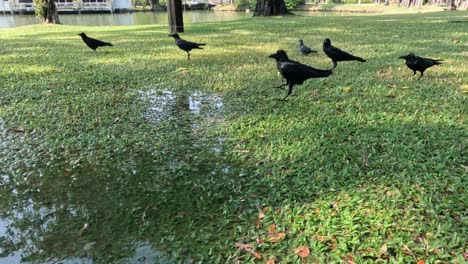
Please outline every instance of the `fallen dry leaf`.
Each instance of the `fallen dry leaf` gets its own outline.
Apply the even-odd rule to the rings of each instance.
[[[285,233],[282,232],[276,235],[270,236],[269,241],[273,243],[276,243],[280,241],[285,238]]]
[[[256,222],[257,228],[260,229],[262,228],[262,223],[260,220]]]
[[[385,244],[381,247],[380,252],[382,254],[387,254],[387,249],[388,249],[386,244]]]
[[[266,215],[262,212],[259,212],[258,217],[259,219],[263,219],[265,216]]]
[[[275,233],[276,229],[276,228],[275,224],[271,224],[268,228],[268,233],[271,235]]]
[[[262,209],[264,211],[262,212],[267,212],[269,208],[270,207],[266,206]]]
[[[10,128],[6,131],[13,133],[23,133],[25,132],[24,128]]]
[[[341,89],[345,92],[349,92],[353,89],[351,88],[352,87],[346,86]]]
[[[258,260],[262,259],[262,257],[258,252],[252,252],[256,259],[260,259]]]
[[[309,256],[310,252],[309,248],[304,246],[300,246],[294,249],[294,253],[295,253],[301,257],[301,258],[305,258],[305,257]]]
[[[248,252],[254,251],[253,250],[253,244],[247,244],[239,242],[236,242],[235,245],[237,247]]]
[[[425,264],[425,260],[420,260],[416,263],[419,264]]]
[[[318,89],[314,89],[311,93],[311,96],[316,96],[317,95],[319,90]]]
[[[266,264],[275,264],[276,263],[276,259],[275,258],[271,258],[267,260]]]

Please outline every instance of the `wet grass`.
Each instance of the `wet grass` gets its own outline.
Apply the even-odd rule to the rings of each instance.
[[[255,18],[235,22],[195,24],[189,27],[183,37],[208,44],[205,50],[193,51],[190,62],[168,36],[166,27],[154,26],[113,27],[33,26],[0,31],[0,79],[1,155],[0,216],[14,223],[0,241],[0,254],[23,250],[31,261],[77,257],[92,258],[95,263],[124,262],[131,256],[137,242],[147,243],[176,260],[189,260],[202,263],[262,263],[274,258],[277,263],[373,263],[377,262],[410,263],[465,262],[467,229],[465,184],[467,160],[466,97],[467,72],[466,33],[463,23],[450,23],[466,20],[467,12],[442,12],[426,14],[366,16]],[[323,54],[301,58],[296,48],[298,38],[317,50],[327,36],[335,45],[367,59],[366,63],[341,63],[331,78],[311,80],[296,89],[287,103],[279,102],[285,92],[270,88],[282,82],[274,62],[266,56],[280,48],[289,52],[290,57],[319,68],[329,68],[331,63]],[[409,53],[445,60],[443,65],[429,69],[419,82],[397,57]],[[83,31],[93,37],[112,42],[115,46],[93,52],[87,49],[76,34]],[[310,249],[308,256],[301,258],[295,250],[299,245]]]

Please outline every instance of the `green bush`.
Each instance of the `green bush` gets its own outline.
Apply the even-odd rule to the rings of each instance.
[[[38,17],[42,22],[46,14],[46,1],[44,0],[33,0],[33,2],[35,9],[35,13],[36,17]]]
[[[245,8],[254,9],[256,4],[256,0],[237,0],[236,2],[236,6],[239,8]]]
[[[286,7],[290,10],[298,6],[299,5],[304,3],[304,0],[285,0]]]

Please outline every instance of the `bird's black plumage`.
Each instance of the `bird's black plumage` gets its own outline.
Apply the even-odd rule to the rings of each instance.
[[[334,69],[337,65],[337,62],[342,61],[354,61],[354,60],[362,62],[367,62],[364,59],[353,55],[331,45],[331,41],[328,38],[324,40],[323,46],[323,50],[328,57],[333,61]]]
[[[204,49],[199,46],[207,45],[203,43],[197,43],[188,41],[181,39],[179,35],[177,34],[170,34],[169,36],[173,37],[175,40],[176,45],[181,49],[187,52],[188,56],[187,57],[188,60],[190,60],[190,51],[193,49]]]
[[[431,66],[442,64],[441,61],[443,60],[437,60],[428,58],[418,57],[411,53],[407,55],[398,57],[401,59],[405,59],[406,61],[406,66],[411,69],[414,73],[413,76],[415,75],[418,70],[421,74],[418,80],[423,76],[423,72],[428,68],[433,67]]]
[[[299,40],[299,48],[300,52],[304,55],[307,55],[313,53],[317,53],[317,51],[313,50],[308,47],[304,45],[303,40]]]
[[[98,47],[105,46],[113,46],[111,43],[105,42],[92,38],[88,37],[84,32],[81,33],[77,35],[80,35],[82,39],[89,48],[95,51]]]
[[[283,50],[278,50],[276,53],[269,55],[269,58],[274,58],[277,62],[277,67],[282,76],[286,79],[286,83],[281,85],[273,88],[281,88],[284,86],[288,85],[289,88],[288,93],[283,100],[285,100],[292,92],[294,85],[301,85],[306,80],[312,78],[316,78],[327,77],[332,74],[332,69],[328,70],[322,70],[311,67],[289,59],[285,51]]]

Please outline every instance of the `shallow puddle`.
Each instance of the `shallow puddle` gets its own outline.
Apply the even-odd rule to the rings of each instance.
[[[35,145],[22,141],[28,134],[8,131],[0,118],[0,264],[39,263],[87,264],[92,263],[170,263],[164,252],[171,252],[171,243],[177,244],[177,240],[167,242],[168,237],[173,239],[192,227],[193,223],[201,222],[219,211],[225,200],[211,197],[216,194],[216,188],[224,188],[224,183],[219,179],[239,177],[239,171],[223,154],[224,136],[217,131],[223,121],[223,103],[221,98],[198,91],[186,93],[177,93],[167,90],[154,89],[147,91],[138,91],[140,100],[149,106],[143,114],[145,118],[157,132],[155,142],[130,151],[131,155],[116,155],[109,159],[97,160],[77,159],[67,156],[51,158],[35,151]]]

